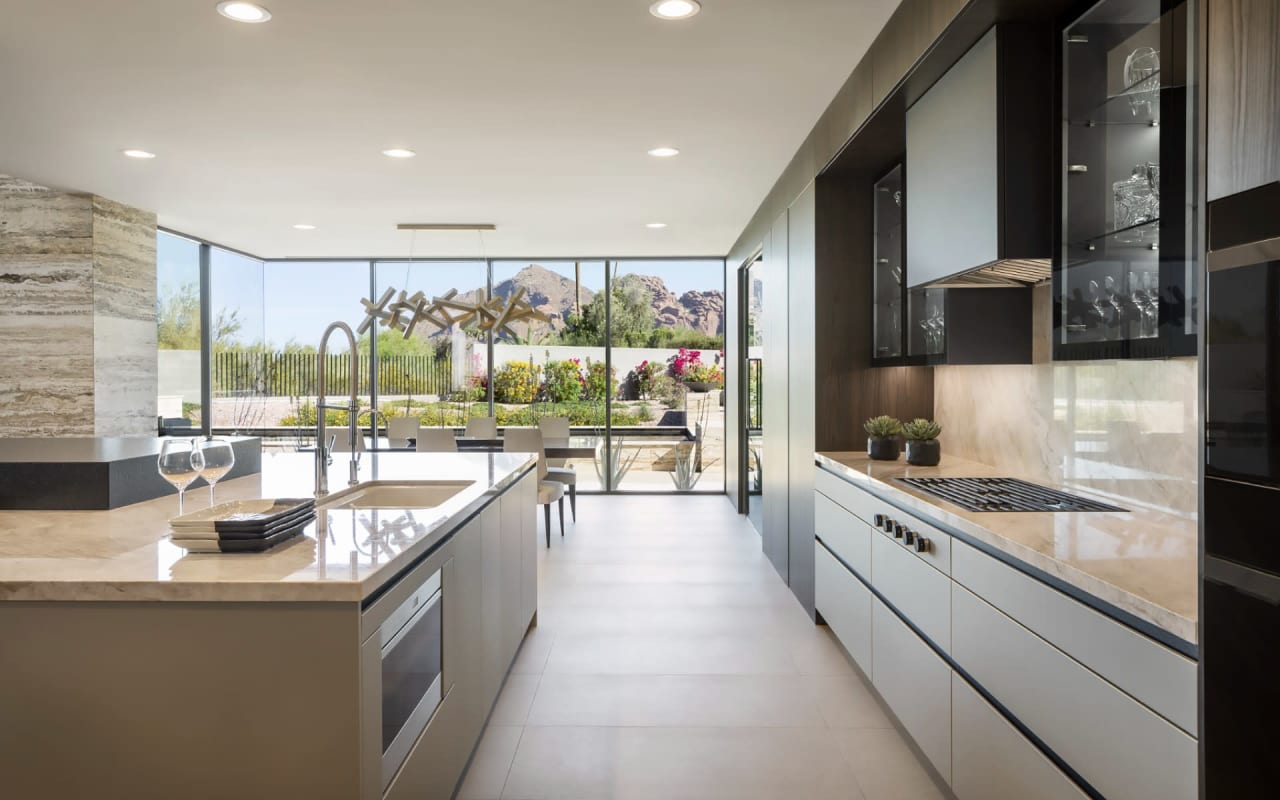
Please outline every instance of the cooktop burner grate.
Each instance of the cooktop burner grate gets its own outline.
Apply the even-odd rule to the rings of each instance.
[[[1012,478],[899,478],[902,483],[971,511],[982,512],[1111,512],[1128,510]]]

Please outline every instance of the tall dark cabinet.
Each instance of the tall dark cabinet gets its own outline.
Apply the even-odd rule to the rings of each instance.
[[[1206,0],[1207,36],[1207,196],[1211,201],[1280,180],[1280,4],[1273,0]]]
[[[1158,358],[1195,355],[1199,312],[1197,284],[1199,246],[1193,133],[1195,120],[1194,71],[1188,68],[1194,21],[1187,2],[1171,3],[1166,0],[1103,0],[1066,24],[1062,33],[1062,206],[1059,255],[1054,274],[1054,359]]]

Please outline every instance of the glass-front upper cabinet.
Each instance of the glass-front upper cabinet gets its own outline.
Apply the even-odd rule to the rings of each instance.
[[[900,359],[904,354],[903,324],[905,319],[904,296],[904,203],[903,165],[899,164],[873,185],[874,234],[873,241],[873,361],[880,362],[890,359]]]
[[[1195,354],[1197,321],[1194,177],[1187,154],[1194,120],[1194,86],[1189,86],[1188,54],[1192,20],[1187,1],[1176,5],[1163,0],[1103,0],[1063,30],[1063,213],[1060,260],[1055,269],[1055,359],[1154,358]]]

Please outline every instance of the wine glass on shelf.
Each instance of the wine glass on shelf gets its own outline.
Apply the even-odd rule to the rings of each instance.
[[[204,466],[203,455],[195,439],[165,439],[157,462],[159,474],[177,489],[179,496],[179,516],[184,513],[184,491],[200,474]]]
[[[210,438],[200,443],[200,449],[203,460],[203,470],[202,475],[209,485],[210,491],[210,506],[215,505],[215,484],[233,469],[235,461],[234,451],[229,441],[218,438]]]

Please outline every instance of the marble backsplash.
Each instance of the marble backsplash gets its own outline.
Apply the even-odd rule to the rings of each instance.
[[[155,216],[94,196],[52,190],[0,174],[0,339],[6,346],[0,349],[0,436],[120,436],[153,434],[156,426]]]
[[[1052,481],[1085,486],[1122,498],[1181,513],[1196,513],[1199,440],[1198,427],[1198,361],[1192,358],[1157,361],[1051,362],[1019,366],[959,366],[935,368],[935,417],[944,427],[942,438],[944,452],[999,468]]]

